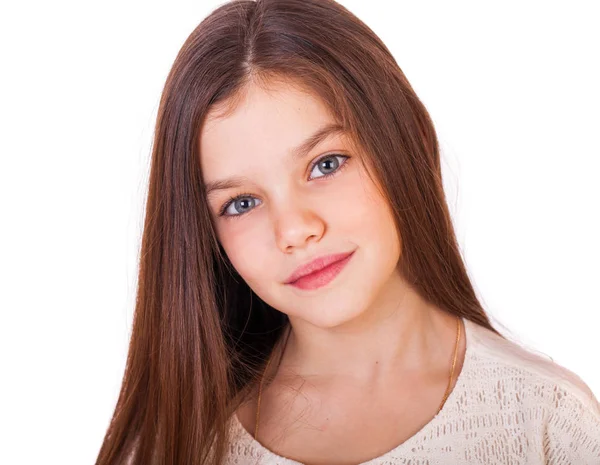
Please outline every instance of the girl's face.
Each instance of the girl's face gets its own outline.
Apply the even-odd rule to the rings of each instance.
[[[200,136],[201,167],[218,239],[235,269],[256,294],[268,304],[289,316],[292,323],[302,320],[322,328],[335,327],[368,312],[381,296],[401,279],[396,268],[400,254],[400,240],[388,205],[359,163],[359,154],[352,151],[350,141],[344,133],[335,130],[334,120],[320,100],[290,85],[279,83],[267,91],[257,86],[250,87],[233,112],[225,117],[217,117],[215,110],[208,115]],[[355,251],[339,275],[324,286],[309,291],[285,283],[296,268],[320,256]],[[220,184],[223,189],[209,189],[217,183],[234,177],[234,182]],[[317,143],[304,146],[308,140]],[[321,136],[317,139],[310,139],[316,134]]]

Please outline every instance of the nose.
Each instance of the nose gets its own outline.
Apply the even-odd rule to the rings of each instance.
[[[293,202],[281,206],[273,213],[276,243],[282,252],[289,253],[296,248],[305,248],[311,240],[313,242],[318,242],[324,233],[326,228],[326,223],[316,210],[311,208],[309,204],[303,204],[300,202]]]

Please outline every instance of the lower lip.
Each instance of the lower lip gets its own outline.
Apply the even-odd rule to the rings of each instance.
[[[319,271],[303,277],[289,284],[298,288],[305,290],[312,290],[324,286],[333,280],[341,271],[353,256],[354,252],[353,252],[345,258],[337,262],[333,263]]]

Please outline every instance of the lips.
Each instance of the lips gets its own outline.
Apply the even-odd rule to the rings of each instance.
[[[342,260],[351,255],[354,251],[327,255],[319,257],[308,263],[299,267],[286,279],[285,284],[290,284],[302,277],[323,269],[332,264]]]

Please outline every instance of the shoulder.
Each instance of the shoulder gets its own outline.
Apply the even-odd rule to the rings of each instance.
[[[532,351],[509,339],[504,339],[491,331],[470,321],[466,321],[471,339],[471,343],[473,370],[472,380],[475,385],[494,393],[494,397],[502,410],[517,409],[522,412],[526,410],[528,418],[536,418],[534,429],[542,440],[546,463],[558,464],[565,463],[600,463],[600,404],[588,385],[573,371],[559,364],[547,356]]]
[[[512,382],[515,387],[526,386],[539,396],[547,400],[549,406],[558,404],[563,398],[568,397],[593,410],[600,416],[600,406],[589,386],[573,371],[559,364],[547,355],[535,352],[509,339],[504,339],[493,332],[471,321],[466,321],[470,331],[472,347],[478,368],[493,373],[493,377]]]
[[[509,339],[504,339],[486,328],[468,320],[464,323],[469,326],[469,335],[473,338],[470,342],[477,368],[486,371],[495,378],[508,382],[512,381],[514,387],[526,386],[541,398],[547,399],[549,406],[558,404],[563,398],[568,397],[590,408],[600,416],[600,406],[589,386],[573,371],[559,364],[548,356],[533,351]]]

